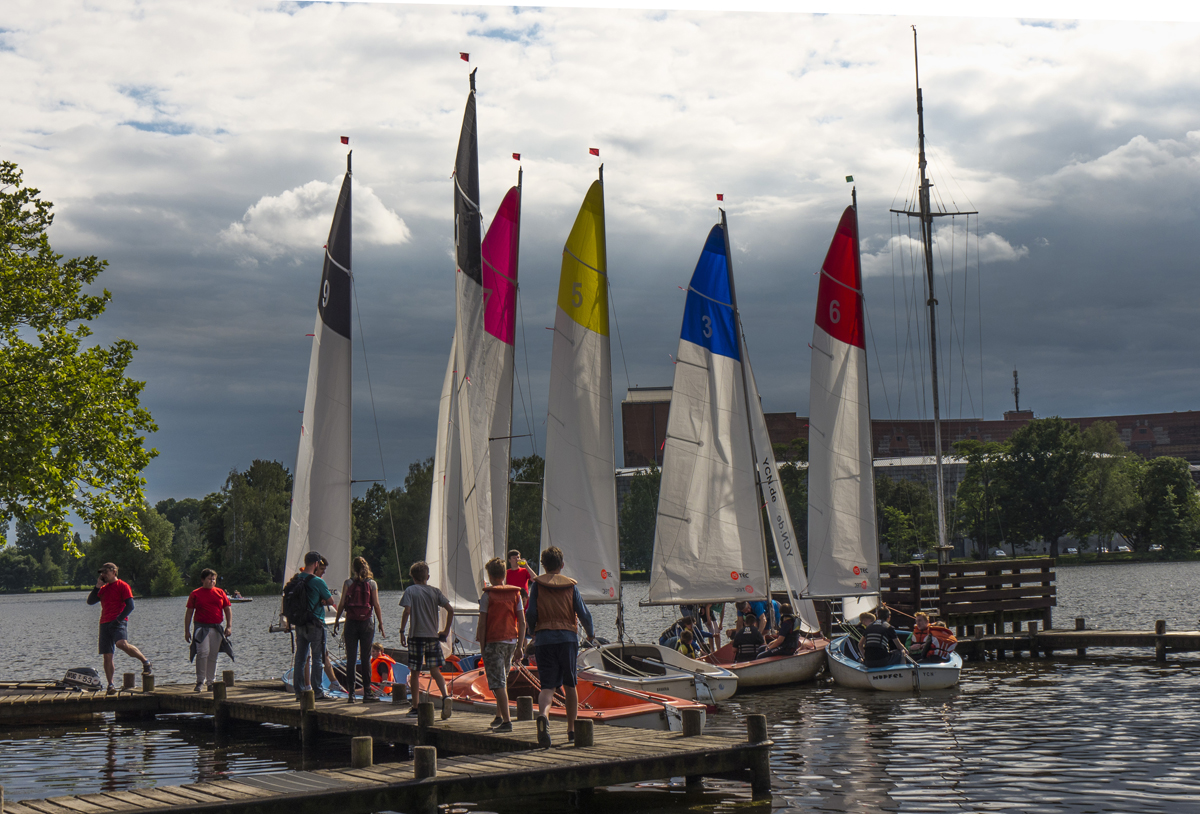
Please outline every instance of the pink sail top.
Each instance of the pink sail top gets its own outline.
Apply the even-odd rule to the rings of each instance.
[[[861,272],[857,247],[858,241],[856,217],[853,207],[847,207],[842,216],[822,267],[816,314],[816,324],[833,338],[850,345],[865,349],[865,330],[863,313]]]
[[[506,194],[482,242],[482,276],[485,299],[485,330],[491,335],[509,345],[514,344],[518,247],[519,241],[520,189],[514,186]]]

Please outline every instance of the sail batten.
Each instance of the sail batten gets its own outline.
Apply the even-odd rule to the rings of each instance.
[[[583,599],[590,603],[617,603],[620,592],[620,558],[617,521],[606,249],[603,184],[596,180],[589,189],[564,247],[554,328],[547,427],[540,549],[556,546],[563,550],[566,563],[562,573],[576,580]]]

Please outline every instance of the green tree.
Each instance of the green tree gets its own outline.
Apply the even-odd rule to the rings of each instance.
[[[880,532],[880,541],[887,546],[893,562],[898,563],[908,562],[912,555],[920,549],[920,539],[909,515],[892,506],[884,506],[880,512],[883,522]]]
[[[40,564],[35,573],[33,584],[42,587],[49,587],[63,584],[75,571],[78,547],[72,536],[61,532],[39,533],[35,523],[25,520],[18,520],[16,526],[16,547],[23,553],[27,554]]]
[[[619,519],[619,545],[622,562],[626,568],[634,570],[647,570],[651,567],[661,474],[657,467],[651,466],[647,472],[634,475],[622,506]]]
[[[220,552],[222,576],[231,583],[254,584],[281,580],[285,561],[290,520],[292,479],[286,467],[275,461],[254,460],[244,472],[233,470],[227,479],[223,491],[224,537]]]
[[[106,290],[97,295],[83,294],[83,287],[92,283],[107,264],[93,256],[66,260],[53,251],[46,233],[53,220],[52,203],[40,199],[40,190],[22,185],[22,172],[12,162],[0,162],[0,467],[0,519],[17,518],[36,523],[40,532],[69,533],[68,515],[74,513],[94,529],[116,529],[146,546],[133,510],[144,502],[142,470],[158,452],[145,448],[143,434],[157,430],[150,414],[138,404],[143,384],[123,375],[137,346],[125,339],[108,346],[83,347],[92,330],[86,324],[103,313],[111,294]]]
[[[1002,511],[996,479],[997,463],[1007,452],[1007,445],[971,440],[962,440],[954,444],[955,453],[967,460],[964,476],[955,493],[956,524],[963,534],[974,542],[977,554],[983,556],[1004,541]]]
[[[120,578],[130,584],[135,594],[154,595],[165,587],[159,572],[166,568],[175,568],[170,556],[174,529],[168,521],[149,506],[143,505],[136,510],[132,521],[138,525],[138,539],[114,527],[96,532],[88,546],[84,562],[93,580],[99,565],[109,561],[118,565]],[[149,543],[143,547],[140,540],[145,540]]]
[[[1085,470],[1090,455],[1084,448],[1079,426],[1056,416],[1032,421],[1015,432],[1009,442],[1009,454],[998,461],[997,476],[1010,541],[1041,539],[1049,545],[1051,556],[1058,556],[1060,538],[1073,530],[1077,525]]]
[[[542,501],[544,470],[544,459],[535,454],[530,456],[514,459],[512,463],[508,525],[508,548],[520,550],[529,562],[538,562],[541,540]]]
[[[372,484],[364,496],[352,501],[353,553],[367,558],[381,587],[399,588],[412,562],[425,559],[432,484],[433,458],[411,463],[403,486],[389,491],[380,483]]]
[[[1144,468],[1144,461],[1138,456],[1127,451],[1113,422],[1096,422],[1083,431],[1080,442],[1087,453],[1077,505],[1076,525],[1072,533],[1079,540],[1081,548],[1086,548],[1089,536],[1097,536],[1101,547],[1107,549],[1116,535],[1127,530],[1129,518],[1139,502],[1137,490]]]
[[[792,519],[796,540],[796,544],[807,569],[807,544],[808,494],[807,467],[802,467],[795,463],[778,463],[777,473]]]
[[[801,438],[796,438],[785,444],[781,443],[772,444],[772,450],[778,464],[804,462],[808,462],[808,452],[809,444],[807,439]]]
[[[27,589],[34,584],[34,579],[38,564],[34,558],[20,551],[13,545],[5,545],[0,548],[0,590],[11,591],[18,591]]]
[[[1145,463],[1138,489],[1139,501],[1132,513],[1130,541],[1135,550],[1144,551],[1152,544],[1162,545],[1169,554],[1189,553],[1196,545],[1197,529],[1200,524],[1200,502],[1186,461],[1180,458],[1158,457]]]

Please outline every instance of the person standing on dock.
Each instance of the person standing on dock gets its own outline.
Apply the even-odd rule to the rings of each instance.
[[[455,613],[448,599],[441,590],[427,584],[430,574],[429,565],[424,561],[419,561],[410,566],[410,576],[415,582],[404,590],[398,605],[404,608],[400,628],[401,644],[408,646],[409,688],[411,706],[407,716],[418,717],[419,677],[423,666],[427,667],[441,694],[445,705],[449,697],[441,670],[444,660],[441,643],[447,640]],[[444,629],[438,630],[438,607],[446,608],[447,616]],[[411,615],[412,625],[406,641],[405,629]]]
[[[232,631],[232,616],[230,599],[222,589],[216,587],[217,572],[206,567],[201,573],[201,586],[191,593],[187,601],[184,624],[185,628],[184,638],[190,645],[190,657],[195,660],[196,672],[195,692],[200,692],[205,682],[210,691],[215,680],[216,665],[219,652],[224,651],[233,659],[233,652],[227,640]],[[193,619],[196,625],[193,633]]]
[[[312,658],[309,671],[310,683],[315,699],[322,700],[327,698],[322,689],[321,675],[325,663],[326,633],[323,607],[334,607],[330,590],[321,576],[327,567],[327,561],[319,552],[311,551],[305,555],[305,568],[292,579],[304,580],[307,600],[307,617],[297,620],[288,619],[295,631],[296,649],[293,667],[293,680],[298,700],[303,690],[303,678],[307,659],[311,650]]]
[[[371,650],[374,638],[374,626],[371,619],[373,612],[377,619],[381,638],[386,638],[377,585],[366,559],[360,556],[353,559],[350,577],[344,582],[335,618],[334,631],[335,637],[343,611],[346,615],[344,634],[348,699],[351,704],[355,701],[356,660],[360,669],[363,689],[363,703],[380,700],[371,688],[370,675]]]
[[[576,688],[576,664],[578,652],[578,625],[582,622],[589,644],[594,640],[592,617],[583,601],[575,580],[561,575],[565,562],[562,551],[555,545],[542,550],[541,562],[545,572],[531,582],[529,603],[526,613],[526,627],[534,632],[534,649],[541,688],[538,698],[537,735],[540,747],[551,746],[548,712],[556,691],[563,687],[566,700],[568,740],[573,742],[578,706],[578,696]]]
[[[151,662],[133,645],[128,642],[127,629],[128,616],[134,609],[133,594],[129,584],[118,578],[118,567],[112,562],[100,566],[96,585],[87,598],[87,605],[101,604],[102,608],[99,629],[98,654],[102,655],[107,682],[107,693],[116,692],[113,682],[115,649],[119,649],[142,662],[143,674],[153,674]]]
[[[490,583],[480,600],[479,631],[478,639],[481,649],[488,685],[496,700],[497,715],[490,725],[497,733],[512,732],[507,688],[507,679],[511,667],[521,656],[524,648],[526,628],[521,591],[517,586],[506,584],[506,569],[500,558],[492,558],[485,567]]]

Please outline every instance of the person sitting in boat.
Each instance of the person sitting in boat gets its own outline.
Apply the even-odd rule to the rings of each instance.
[[[659,644],[663,646],[675,649],[679,643],[683,630],[691,630],[694,638],[694,631],[695,619],[690,616],[682,616],[669,627],[660,634]]]
[[[378,642],[374,642],[371,647],[371,660],[370,664],[372,685],[373,691],[377,694],[387,695],[392,693],[392,685],[395,681],[394,670],[395,660],[385,653],[383,645]]]
[[[695,637],[692,628],[685,628],[680,633],[675,649],[686,657],[692,659],[698,659],[701,654],[694,644]]]
[[[914,616],[914,626],[905,643],[909,655],[916,660],[922,660],[928,655],[933,645],[933,637],[930,631],[930,621],[927,613],[918,611]]]
[[[957,639],[944,622],[937,621],[930,624],[931,644],[929,652],[925,658],[926,661],[932,661],[943,662],[949,660],[957,645]]]
[[[752,613],[747,613],[742,619],[742,623],[733,635],[731,641],[735,651],[735,662],[751,661],[756,659],[760,650],[765,642],[764,637],[757,624],[757,617]]]
[[[782,605],[780,609],[781,618],[777,635],[759,655],[759,658],[778,656],[785,656],[794,654],[799,645],[800,635],[796,619],[789,605]]]
[[[241,592],[235,589],[232,597],[233,599],[237,599],[239,600],[245,598],[239,593]]]
[[[865,666],[870,669],[903,663],[905,659],[904,648],[894,628],[889,624],[890,612],[886,606],[880,606],[877,616],[865,612],[860,618],[864,623],[870,618],[863,635],[861,646]]]

